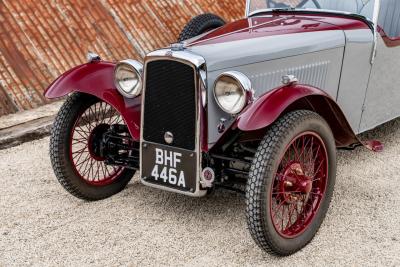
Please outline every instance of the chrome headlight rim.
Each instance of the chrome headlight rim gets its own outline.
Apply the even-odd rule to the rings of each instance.
[[[252,84],[249,78],[244,74],[240,72],[236,71],[230,71],[222,73],[221,73],[214,82],[213,91],[214,98],[218,106],[226,113],[230,114],[234,116],[242,112],[247,105],[251,97],[252,92],[253,92],[252,88]],[[216,88],[218,81],[223,77],[229,77],[233,79],[237,82],[238,87],[242,90],[242,92],[244,99],[242,106],[239,108],[235,110],[229,110],[220,103],[216,94]]]
[[[116,87],[120,94],[127,98],[133,98],[137,97],[142,93],[143,87],[143,64],[136,60],[131,59],[127,59],[125,60],[119,61],[116,65],[114,71],[114,83]],[[128,67],[137,77],[138,81],[137,85],[128,92],[121,87],[120,83],[117,79],[118,71],[119,71],[121,67]]]

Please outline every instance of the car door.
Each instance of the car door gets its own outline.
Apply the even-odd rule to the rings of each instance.
[[[370,76],[370,79],[365,99],[360,127],[360,132],[368,130],[400,116],[400,25],[400,0],[381,0],[381,4],[379,16],[377,47],[376,56],[374,60]]]

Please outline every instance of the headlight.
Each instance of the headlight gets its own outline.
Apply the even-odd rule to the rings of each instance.
[[[241,73],[234,71],[222,73],[218,78],[215,83],[214,90],[214,95],[217,103],[223,111],[233,115],[240,113],[244,108],[247,104],[249,99],[249,94],[251,91],[251,82],[248,77]]]
[[[133,60],[127,59],[129,60],[124,60],[118,63],[115,69],[114,76],[114,81],[117,88],[120,93],[124,96],[128,98],[132,98],[136,97],[141,94],[143,83],[142,78],[143,66],[139,61]]]

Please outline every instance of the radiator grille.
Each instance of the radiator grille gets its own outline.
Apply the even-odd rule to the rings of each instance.
[[[174,142],[170,145],[176,147],[191,150],[195,150],[196,116],[196,99],[195,76],[194,69],[190,66],[179,62],[168,60],[156,60],[148,63],[146,71],[146,88],[144,106],[143,137],[145,141],[147,141],[161,144],[165,144],[164,135],[167,131],[172,133],[174,137]]]

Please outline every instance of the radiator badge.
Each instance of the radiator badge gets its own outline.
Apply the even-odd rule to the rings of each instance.
[[[185,43],[180,42],[182,43],[177,43],[171,44],[171,50],[174,51],[183,51],[185,48]]]
[[[164,139],[167,144],[172,144],[174,140],[174,137],[172,133],[170,132],[166,132],[164,135]]]

